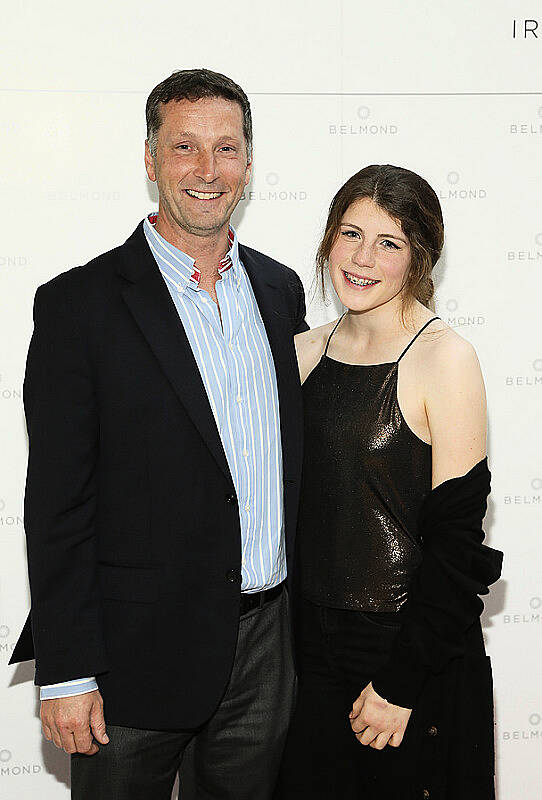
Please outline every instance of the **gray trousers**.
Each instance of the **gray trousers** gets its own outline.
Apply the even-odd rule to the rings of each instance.
[[[269,800],[272,796],[292,710],[295,680],[292,656],[287,592],[283,591],[279,597],[241,617],[236,653],[231,677],[225,694],[212,718],[196,731],[151,731],[107,725],[110,742],[93,756],[73,754],[71,764],[72,799],[78,800],[170,800],[176,776],[180,770],[180,800]]]

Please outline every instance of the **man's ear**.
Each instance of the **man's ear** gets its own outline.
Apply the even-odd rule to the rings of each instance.
[[[149,142],[147,139],[145,142],[145,165],[147,174],[150,181],[156,182],[156,177],[154,157],[151,155]]]
[[[247,164],[245,174],[245,187],[250,182],[252,171],[253,162],[251,157],[251,159],[247,161]]]

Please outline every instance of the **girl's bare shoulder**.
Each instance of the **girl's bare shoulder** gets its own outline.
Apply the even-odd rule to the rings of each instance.
[[[337,319],[320,326],[308,330],[298,334],[294,338],[294,340],[298,349],[312,349],[321,346],[323,351],[326,342],[337,321]]]
[[[319,361],[324,351],[326,343],[338,320],[334,320],[328,323],[298,334],[294,337],[301,382],[303,383]]]
[[[474,346],[456,331],[441,320],[436,320],[424,333],[421,344],[420,353],[427,369],[434,373],[454,375],[466,369],[470,370],[480,366]]]
[[[407,353],[404,374],[416,382],[417,386],[426,395],[426,399],[444,394],[457,389],[465,391],[483,391],[483,380],[480,366],[475,349],[471,343],[443,321],[437,318],[416,338],[415,345]],[[424,323],[423,317],[414,321],[413,327],[419,329]]]

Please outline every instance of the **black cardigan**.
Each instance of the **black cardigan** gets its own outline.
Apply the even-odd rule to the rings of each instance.
[[[433,489],[425,499],[420,512],[419,524],[423,554],[422,562],[411,583],[403,621],[388,661],[372,680],[375,691],[390,702],[406,708],[414,708],[430,674],[441,674],[457,658],[469,651],[469,638],[466,634],[479,619],[484,604],[478,595],[488,594],[488,587],[500,577],[503,554],[483,544],[484,534],[482,526],[490,490],[490,472],[485,457],[463,476],[448,480]]]
[[[486,459],[482,459],[464,476],[448,480],[431,491],[424,501],[420,515],[423,555],[421,564],[411,583],[403,620],[389,658],[372,680],[375,691],[390,702],[413,710],[402,745],[394,751],[395,770],[407,776],[413,792],[404,797],[429,797],[433,800],[494,800],[494,734],[493,689],[490,659],[486,656],[480,621],[483,604],[479,595],[488,593],[488,586],[500,577],[503,554],[483,544],[483,523],[491,481]]]

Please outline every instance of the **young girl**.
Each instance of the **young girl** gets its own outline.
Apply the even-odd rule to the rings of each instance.
[[[444,245],[442,213],[437,196],[424,179],[405,169],[387,165],[366,167],[349,179],[333,199],[317,260],[323,287],[325,269],[346,312],[333,322],[295,337],[305,410],[304,464],[296,558],[298,701],[285,752],[278,793],[279,798],[342,800],[375,798],[453,800],[493,798],[493,714],[491,672],[480,629],[481,598],[500,573],[501,555],[482,544],[482,529],[490,478],[486,457],[486,408],[484,386],[475,349],[429,310],[433,289],[431,273]]]

